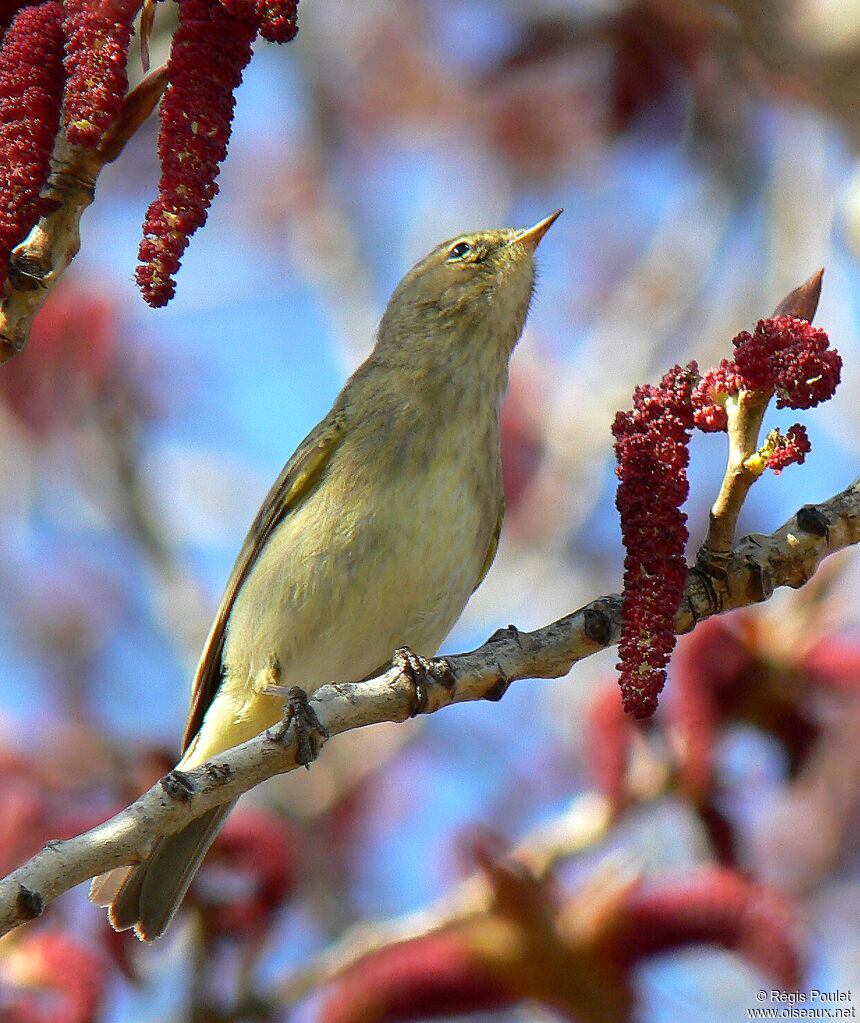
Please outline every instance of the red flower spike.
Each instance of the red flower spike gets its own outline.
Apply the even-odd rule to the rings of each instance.
[[[512,991],[507,989],[492,972],[476,963],[474,953],[452,930],[441,930],[413,940],[391,945],[361,958],[360,962],[336,981],[322,1006],[318,1018],[326,1023],[393,1023],[399,1021],[430,1019],[479,1011],[488,1011],[512,1005],[521,999]]]
[[[162,101],[159,146],[162,170],[159,197],[150,205],[144,225],[136,278],[145,299],[153,308],[165,305],[175,292],[175,275],[191,235],[205,223],[208,208],[218,189],[215,178],[226,154],[235,102],[233,93],[250,58],[257,27],[253,20],[230,13],[218,0],[179,0],[180,24],[174,36],[168,66],[169,85]]]
[[[126,64],[134,20],[143,0],[64,0],[64,30],[66,38],[65,61],[68,78],[63,115],[67,137],[72,144],[93,148],[99,144],[105,132],[115,121],[128,87]]]
[[[640,718],[652,715],[657,706],[657,697],[665,682],[665,668],[675,643],[674,617],[683,595],[687,572],[684,551],[687,538],[686,517],[680,510],[689,490],[686,470],[689,459],[688,445],[695,418],[691,398],[695,363],[684,369],[678,366],[665,375],[659,386],[639,386],[634,393],[634,410],[617,414],[613,429],[620,482],[616,497],[627,555],[625,559],[622,636],[619,645],[622,697],[625,710]]]
[[[744,331],[733,340],[736,348],[735,366],[743,386],[749,390],[776,391],[778,408],[809,409],[832,397],[839,382],[842,360],[838,352],[829,348],[829,338],[823,330],[793,316],[779,316],[758,321],[753,334]]]
[[[65,76],[63,66],[62,10],[59,3],[52,1],[20,10],[6,33],[0,53],[0,155],[4,168],[0,194],[0,287],[5,284],[12,249],[23,240],[41,216],[50,211],[47,203],[39,197],[50,171],[50,158],[58,129]]]
[[[260,34],[270,42],[283,43],[290,41],[296,36],[298,30],[296,20],[298,0],[256,0],[256,13],[260,28]]]

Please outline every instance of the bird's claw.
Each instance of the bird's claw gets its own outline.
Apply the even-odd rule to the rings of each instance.
[[[283,741],[291,728],[295,729],[296,745],[296,762],[301,765],[307,767],[317,758],[324,742],[329,736],[327,730],[323,727],[309,702],[308,694],[298,686],[292,686],[285,690],[286,700],[283,716],[280,722],[268,730],[267,736],[274,741]]]
[[[414,717],[426,710],[429,702],[428,683],[435,681],[445,682],[444,672],[439,669],[439,662],[417,655],[409,647],[401,647],[396,650],[392,659],[392,664],[405,676],[409,678],[413,685],[415,694],[413,708],[410,716]],[[444,666],[444,661],[440,663]]]

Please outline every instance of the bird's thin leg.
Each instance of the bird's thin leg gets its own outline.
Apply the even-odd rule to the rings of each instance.
[[[263,695],[285,697],[282,720],[268,730],[268,737],[275,741],[283,741],[292,727],[296,730],[296,761],[307,768],[317,757],[324,742],[329,736],[310,704],[307,692],[299,686],[285,686],[281,684],[281,671],[278,657],[272,654],[266,667],[258,675],[254,682],[254,689]]]
[[[258,694],[268,696],[279,696],[287,699],[291,688],[281,684],[281,668],[279,659],[276,654],[272,654],[265,667],[258,672],[253,683],[253,690]]]

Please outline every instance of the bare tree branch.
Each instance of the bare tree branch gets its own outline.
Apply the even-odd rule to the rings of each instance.
[[[621,630],[621,596],[610,594],[534,632],[521,632],[511,625],[471,652],[428,661],[416,671],[415,659],[398,653],[387,670],[366,681],[328,684],[315,691],[310,703],[328,737],[382,720],[400,722],[417,713],[431,713],[449,704],[480,699],[498,700],[513,680],[528,678],[555,678],[565,675],[576,662],[617,641]],[[0,882],[0,934],[41,914],[48,903],[67,890],[100,873],[144,858],[159,836],[180,830],[187,822],[211,808],[235,798],[269,777],[298,767],[296,731],[282,723],[188,774],[170,773],[128,808],[82,835],[52,843]],[[820,505],[807,505],[771,535],[754,534],[741,540],[722,570],[698,565],[690,570],[685,597],[676,619],[677,632],[686,632],[710,615],[767,600],[778,586],[800,587],[809,580],[825,557],[860,541],[860,476],[847,489]]]

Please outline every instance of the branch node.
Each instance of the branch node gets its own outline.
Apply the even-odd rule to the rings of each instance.
[[[37,289],[46,287],[46,281],[54,267],[42,258],[46,253],[41,252],[33,253],[28,245],[21,243],[13,249],[10,255],[9,276],[14,287],[20,291],[33,291]]]
[[[503,697],[509,688],[511,681],[499,668],[499,678],[483,693],[483,699],[492,702],[499,702]]]
[[[21,920],[32,920],[41,916],[44,911],[45,903],[40,893],[22,885],[19,885],[16,901],[16,913]]]
[[[829,531],[830,523],[828,519],[816,505],[805,505],[799,509],[796,516],[798,528],[812,535],[822,537],[826,537]]]
[[[721,582],[725,582],[728,576],[728,571],[734,554],[732,550],[725,551],[713,549],[705,543],[699,549],[696,559],[696,565],[689,571],[695,571],[699,578],[706,576]]]
[[[488,639],[486,643],[501,643],[509,641],[513,641],[520,647],[522,647],[520,632],[515,625],[509,623],[506,627],[497,629]]]
[[[773,595],[775,584],[772,572],[754,558],[746,558],[746,566],[748,573],[748,592],[752,601],[757,603],[767,601]]]
[[[589,640],[602,647],[608,646],[612,639],[612,622],[606,613],[590,605],[584,609],[583,616],[583,630],[585,635]]]
[[[683,604],[691,616],[690,631],[701,620],[719,612],[722,607],[717,589],[714,585],[714,578],[701,564],[702,549],[699,553],[697,564],[688,568],[687,582]]]
[[[160,783],[163,790],[170,799],[182,802],[187,802],[194,791],[194,787],[187,774],[181,770],[174,769],[162,778]]]
[[[77,168],[70,164],[57,164],[48,178],[47,187],[51,191],[60,194],[65,200],[87,206],[92,203],[95,197],[95,173],[91,176],[78,173]]]

